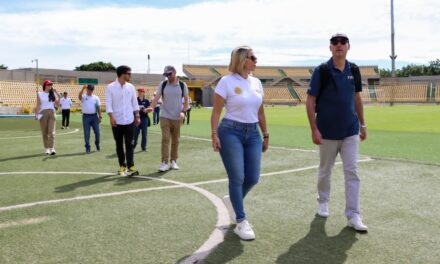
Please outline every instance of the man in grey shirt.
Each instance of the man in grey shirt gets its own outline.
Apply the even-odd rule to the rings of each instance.
[[[161,154],[161,160],[162,162],[159,171],[164,172],[171,168],[172,169],[179,169],[179,168],[176,162],[178,157],[178,149],[180,134],[180,126],[186,111],[189,107],[188,98],[188,89],[186,84],[178,79],[176,75],[176,69],[172,66],[165,66],[163,75],[168,79],[159,84],[156,91],[156,95],[153,99],[151,105],[147,110],[149,112],[153,111],[157,104],[159,99],[162,97],[162,104],[160,114],[160,124],[162,133]],[[170,160],[170,140],[171,142],[171,162],[169,166],[168,163]],[[184,98],[183,108],[182,106],[182,97]]]

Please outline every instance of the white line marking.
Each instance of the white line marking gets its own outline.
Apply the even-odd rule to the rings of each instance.
[[[0,140],[16,139],[33,138],[39,138],[42,136],[40,135],[36,136],[28,136],[16,137],[12,137],[0,138]],[[57,134],[57,136],[66,135],[76,133],[80,130],[78,129],[74,129],[74,130],[69,132]]]
[[[16,226],[23,225],[37,224],[48,220],[50,218],[46,216],[42,216],[44,217],[40,217],[24,219],[16,221],[9,221],[2,223],[0,223],[0,229],[5,228]]]
[[[230,222],[227,210],[221,199],[212,193],[195,185],[224,182],[228,181],[228,179],[223,179],[191,183],[185,183],[166,179],[143,176],[134,176],[137,178],[142,178],[175,184],[176,185],[148,188],[131,190],[118,192],[89,195],[62,199],[41,201],[37,202],[4,207],[0,207],[0,212],[22,208],[25,208],[39,205],[60,203],[65,202],[114,196],[158,190],[180,188],[188,188],[200,193],[208,199],[216,207],[217,215],[217,222],[215,228],[203,245],[196,250],[192,255],[180,262],[180,263],[189,264],[197,263],[207,257],[218,245],[224,241],[224,237],[228,229]],[[276,172],[261,174],[261,177],[277,175],[314,169],[320,167],[316,165],[307,167]],[[74,174],[75,172],[34,172],[35,174]],[[357,162],[368,162],[374,160],[370,158],[362,159]],[[108,175],[112,173],[101,173],[97,172],[89,174]],[[9,173],[0,173],[0,175],[5,174],[20,174],[19,172],[13,172]],[[32,174],[33,172],[21,172],[21,174]],[[86,174],[86,172],[76,172],[77,174]],[[343,164],[341,162],[336,162],[335,165]]]
[[[116,196],[134,193],[146,192],[149,191],[167,189],[180,188],[181,186],[172,185],[174,186],[167,186],[147,188],[130,190],[126,191],[107,193],[98,194],[81,196],[74,197],[61,199],[49,200],[41,201],[30,203],[21,204],[10,206],[4,207],[0,207],[0,212],[18,209],[31,207],[39,205],[55,204],[65,202],[84,200],[106,197]]]
[[[224,241],[224,237],[227,231],[230,224],[230,221],[227,210],[224,204],[221,199],[214,194],[206,190],[196,186],[189,184],[171,180],[163,179],[158,179],[163,182],[168,182],[180,186],[191,189],[201,194],[207,198],[216,208],[217,214],[217,221],[215,229],[212,232],[209,237],[202,246],[201,246],[190,256],[180,262],[184,264],[190,264],[197,263],[205,258],[209,255],[211,251]],[[138,178],[152,179],[151,177],[139,176],[134,176]]]
[[[294,151],[307,152],[311,152],[315,153],[318,151],[314,150],[304,149],[295,148],[291,148],[276,146],[271,146],[270,144],[269,149],[274,149],[289,150]],[[211,139],[197,137],[191,136],[185,136],[181,135],[182,138],[186,138],[191,139],[202,141],[211,142]]]

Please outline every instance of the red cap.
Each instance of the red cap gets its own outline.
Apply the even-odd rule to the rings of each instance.
[[[51,85],[54,83],[50,80],[45,80],[43,84],[43,86]]]
[[[145,89],[144,88],[140,88],[139,87],[138,92],[142,92],[145,93]]]

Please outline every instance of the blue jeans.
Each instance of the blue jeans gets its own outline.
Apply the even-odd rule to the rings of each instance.
[[[220,154],[228,176],[229,182],[229,189],[230,199],[236,214],[236,219],[238,223],[246,219],[243,203],[244,198],[253,186],[257,184],[260,176],[260,169],[262,150],[262,140],[258,128],[258,123],[242,123],[227,119],[223,119],[218,128],[218,134],[221,146],[220,150]]]
[[[145,118],[141,118],[141,122],[139,126],[137,127],[136,127],[134,139],[133,149],[135,149],[136,146],[138,141],[138,137],[140,133],[141,129],[142,130],[142,134],[141,145],[142,150],[146,150],[147,142],[147,135],[148,123],[148,119],[146,116]]]
[[[90,151],[90,142],[89,144],[90,136],[90,128],[92,127],[93,130],[95,135],[95,145],[98,151],[100,148],[100,135],[99,122],[98,115],[96,114],[83,114],[82,118],[83,124],[84,135],[85,145],[86,151]]]
[[[160,107],[156,107],[154,108],[153,117],[153,123],[154,125],[159,124],[160,118]]]

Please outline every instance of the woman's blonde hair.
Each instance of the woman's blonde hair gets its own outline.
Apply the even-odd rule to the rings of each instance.
[[[252,50],[252,48],[248,46],[240,46],[232,50],[230,63],[228,69],[231,73],[237,73],[241,75],[243,74],[248,52],[250,50]]]

